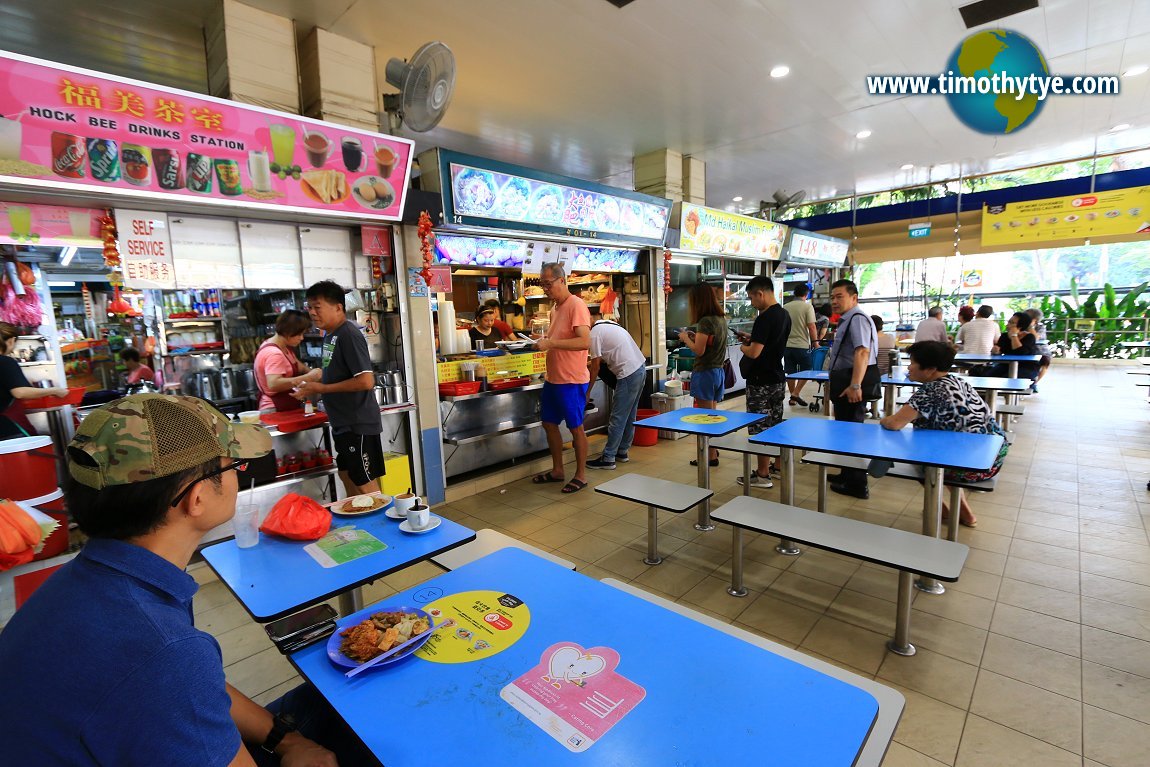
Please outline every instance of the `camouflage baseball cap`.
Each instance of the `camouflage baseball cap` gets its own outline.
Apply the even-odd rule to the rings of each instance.
[[[68,447],[69,472],[77,482],[95,489],[169,476],[223,457],[238,459],[258,458],[270,452],[272,447],[269,433],[262,426],[234,423],[208,402],[194,397],[144,393],[130,396],[108,403],[85,418]]]

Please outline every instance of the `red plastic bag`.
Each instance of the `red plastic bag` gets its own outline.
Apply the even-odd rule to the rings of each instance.
[[[329,531],[331,524],[331,513],[313,499],[294,493],[289,493],[279,500],[265,519],[260,529],[265,533],[295,540],[316,540],[323,537]]]

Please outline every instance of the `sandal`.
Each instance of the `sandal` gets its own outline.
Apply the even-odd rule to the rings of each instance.
[[[560,483],[565,481],[565,477],[556,477],[549,471],[542,474],[534,476],[532,479],[532,484]]]
[[[715,467],[719,466],[719,461],[718,457],[713,459],[710,459],[709,464],[710,467]],[[698,466],[698,460],[691,460],[690,463],[691,466]]]
[[[588,483],[585,481],[577,479],[572,479],[560,490],[564,494],[569,494],[577,492],[586,487]]]

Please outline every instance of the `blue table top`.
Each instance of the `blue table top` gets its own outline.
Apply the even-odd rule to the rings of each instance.
[[[794,373],[787,374],[787,378],[791,380],[809,380],[824,381],[828,380],[829,372],[824,370],[809,370],[807,371],[801,371]]]
[[[963,362],[1037,362],[1042,359],[1042,355],[1013,355],[991,354],[957,353],[954,361]]]
[[[469,662],[439,663],[416,656],[348,680],[330,661],[321,642],[290,657],[302,676],[313,684],[379,759],[390,767],[425,767],[430,763],[450,765],[489,761],[504,765],[640,766],[740,764],[772,743],[786,748],[786,763],[806,765],[851,765],[877,716],[878,704],[872,695],[847,683],[516,548],[506,548],[386,600],[386,605],[424,605],[444,595],[479,590],[514,596],[528,607],[530,621],[522,638],[496,654],[479,655]],[[638,704],[581,754],[571,751],[501,698],[501,691],[539,665],[546,651],[559,643],[614,650],[620,656],[615,671],[645,692]],[[588,697],[600,694],[593,674],[581,682]],[[556,689],[574,690],[557,680],[538,678]],[[411,713],[418,711],[423,731],[413,731]],[[457,641],[449,634],[441,644]]]
[[[960,376],[958,377],[976,389],[1015,391],[1027,391],[1033,382],[1029,379],[994,377]],[[888,375],[883,375],[880,382],[885,385],[906,386],[916,387],[923,385],[919,382],[913,381],[903,376],[898,378]]]
[[[879,425],[809,418],[789,419],[750,438],[750,442],[838,454],[962,470],[981,471],[988,469],[993,465],[1003,441],[1002,436],[907,428],[897,431],[887,430]]]
[[[667,412],[634,422],[639,426],[706,436],[722,436],[738,430],[764,419],[766,415],[745,412],[696,408],[686,408]],[[716,423],[692,423],[682,420],[688,417],[723,417],[723,421]]]
[[[204,547],[201,552],[208,564],[253,617],[259,621],[270,621],[310,605],[320,602],[474,539],[474,531],[444,518],[436,529],[422,534],[410,534],[399,531],[400,522],[389,518],[381,511],[358,517],[333,517],[332,528],[351,525],[369,532],[388,546],[385,550],[330,568],[323,567],[303,549],[309,542],[282,539],[261,533],[259,545],[246,549],[237,548],[234,539]]]

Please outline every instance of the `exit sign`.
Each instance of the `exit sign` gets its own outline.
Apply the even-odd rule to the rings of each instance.
[[[920,238],[924,238],[929,236],[931,232],[931,222],[926,222],[924,223],[913,223],[909,225],[909,237],[913,239]]]

